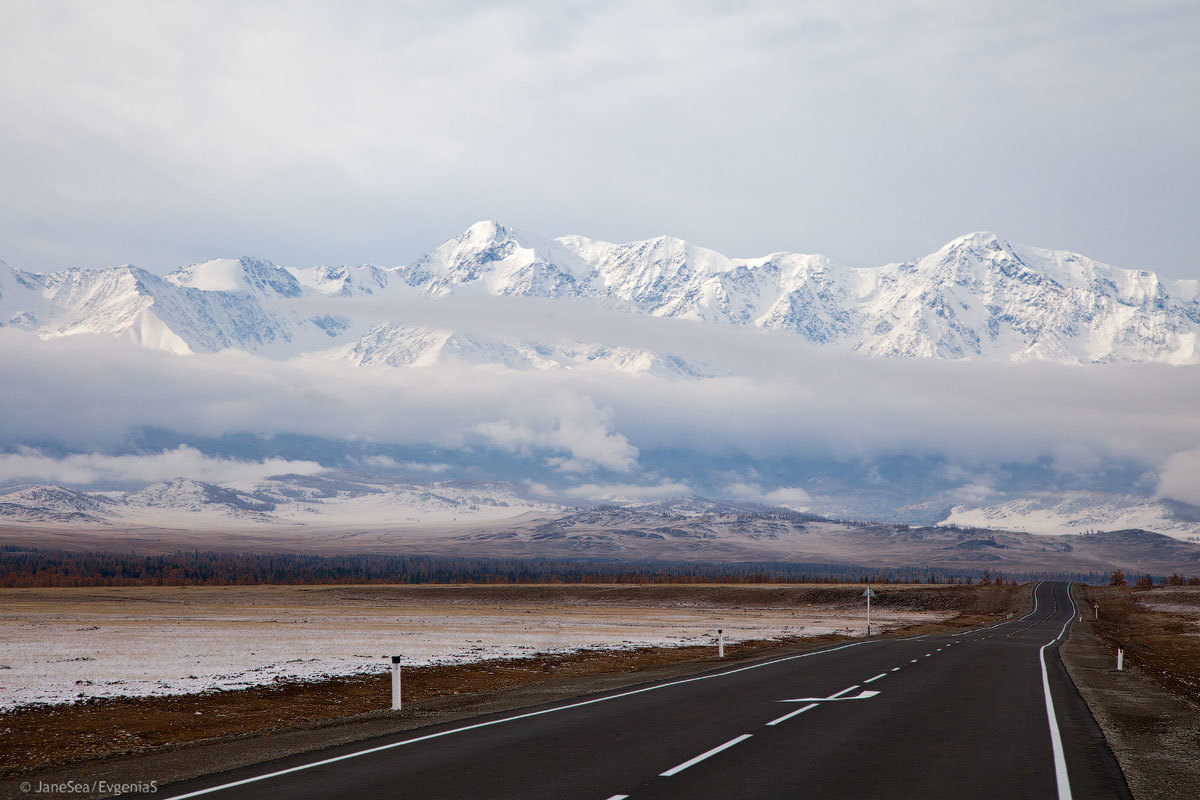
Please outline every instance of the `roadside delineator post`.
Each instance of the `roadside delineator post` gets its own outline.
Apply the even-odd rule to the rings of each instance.
[[[402,701],[401,698],[401,665],[400,667],[401,656],[393,655],[391,658],[392,664],[391,668],[392,678],[392,703],[391,707],[393,711],[397,711],[401,710]]]
[[[1117,671],[1123,671],[1123,649],[1118,647],[1117,654]]]
[[[718,657],[723,659],[724,655],[724,644],[725,646],[724,638],[723,629],[718,629]]]

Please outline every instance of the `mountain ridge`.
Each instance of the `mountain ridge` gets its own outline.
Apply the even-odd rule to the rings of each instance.
[[[387,318],[359,324],[353,318],[358,298],[435,301],[451,295],[586,301],[627,313],[782,331],[813,345],[860,353],[869,357],[1053,362],[1068,364],[1151,362],[1181,365],[1200,364],[1200,281],[1163,279],[1150,271],[1120,269],[1074,253],[1018,245],[986,231],[959,236],[930,255],[877,267],[848,267],[825,255],[780,252],[756,258],[733,258],[668,235],[621,245],[574,235],[548,239],[484,220],[406,266],[282,267],[260,258],[217,259],[180,268],[163,277],[131,266],[37,274],[0,264],[0,324],[26,329],[46,338],[88,333],[125,337],[141,345],[183,354],[235,348],[286,357],[353,342]]]
[[[759,560],[845,564],[887,564],[953,572],[966,569],[1039,573],[1127,571],[1194,574],[1200,567],[1200,545],[1136,527],[1084,533],[1041,535],[986,527],[930,526],[841,521],[779,508],[684,497],[666,501],[566,506],[524,498],[514,483],[468,484],[441,482],[423,485],[366,477],[300,478],[277,476],[249,485],[219,485],[184,479],[166,480],[132,492],[80,492],[52,484],[0,495],[0,527],[39,538],[49,528],[60,543],[85,542],[88,549],[125,549],[133,543],[143,552],[170,552],[186,547],[274,552],[396,552],[504,558],[614,558],[723,561]]]

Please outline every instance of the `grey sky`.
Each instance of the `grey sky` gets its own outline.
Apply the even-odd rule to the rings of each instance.
[[[483,217],[552,236],[572,232],[621,242],[668,232],[736,256],[787,250],[828,253],[850,264],[873,265],[925,254],[960,233],[987,228],[1018,242],[1077,251],[1120,266],[1149,268],[1171,277],[1200,277],[1193,239],[1200,208],[1200,6],[1193,2],[1137,2],[669,3],[422,4],[360,3],[62,3],[46,1],[0,5],[0,260],[35,269],[132,262],[158,271],[220,255],[258,254],[281,263],[405,263]]]

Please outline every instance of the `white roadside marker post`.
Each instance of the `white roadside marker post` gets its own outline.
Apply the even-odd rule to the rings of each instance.
[[[392,664],[391,668],[392,678],[392,710],[397,711],[401,710],[402,701],[401,698],[401,668],[400,664],[401,656],[391,656]]]
[[[724,658],[724,638],[723,629],[718,629],[718,658]]]
[[[1117,654],[1117,671],[1123,671],[1123,649],[1118,647]]]

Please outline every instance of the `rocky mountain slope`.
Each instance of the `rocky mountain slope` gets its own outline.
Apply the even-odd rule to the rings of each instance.
[[[1148,271],[1119,269],[1076,254],[1015,245],[987,232],[966,235],[923,257],[875,268],[845,267],[826,256],[779,253],[752,259],[732,258],[669,236],[619,245],[572,235],[550,239],[518,232],[493,222],[480,222],[408,266],[284,268],[258,258],[222,259],[185,267],[162,278],[132,266],[38,274],[0,265],[0,324],[34,331],[46,338],[88,333],[125,337],[148,347],[183,353],[243,349],[281,358],[328,349],[363,365],[418,366],[450,357],[520,369],[552,369],[607,364],[610,368],[686,377],[705,370],[674,355],[635,348],[617,353],[609,342],[482,340],[473,332],[414,326],[388,310],[390,302],[435,302],[444,296],[528,297],[589,303],[629,313],[785,331],[810,344],[883,357],[1041,361],[1070,364],[1113,362],[1200,363],[1200,280],[1165,280]]]

